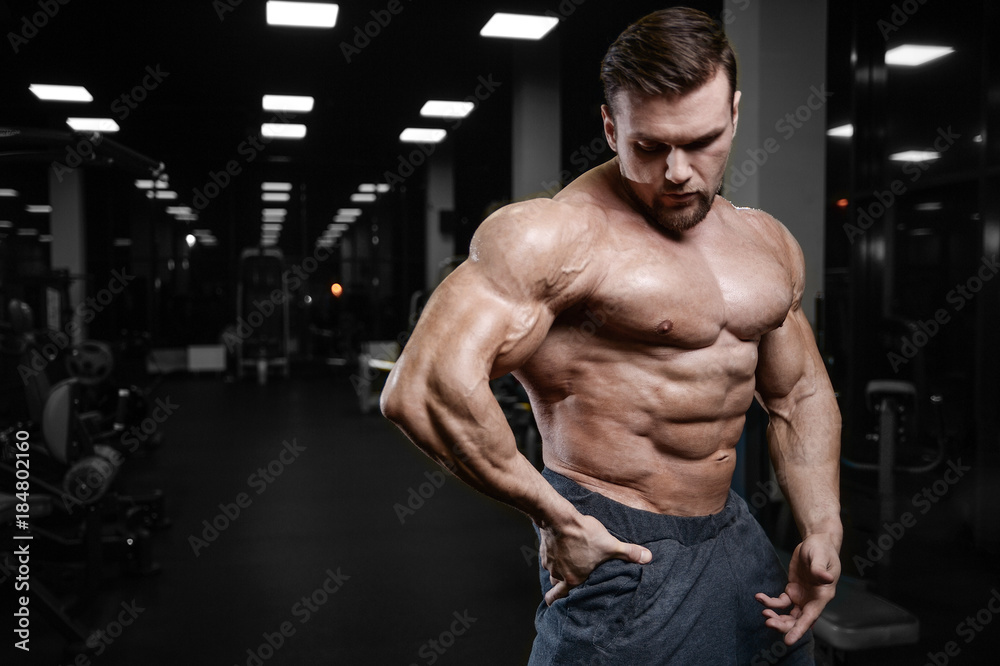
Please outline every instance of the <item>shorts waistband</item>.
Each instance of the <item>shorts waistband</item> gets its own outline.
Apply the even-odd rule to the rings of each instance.
[[[697,544],[716,537],[720,531],[735,520],[741,512],[747,512],[745,503],[731,488],[724,508],[716,514],[690,517],[661,514],[630,507],[584,487],[572,480],[545,467],[541,473],[558,493],[568,500],[583,514],[595,517],[620,539],[639,544],[665,539],[673,539],[685,545]]]

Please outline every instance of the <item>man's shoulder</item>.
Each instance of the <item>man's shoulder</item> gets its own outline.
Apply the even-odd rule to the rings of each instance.
[[[560,256],[574,252],[581,243],[589,243],[599,230],[604,214],[596,205],[574,200],[568,201],[540,198],[510,204],[499,209],[483,221],[473,238],[470,254],[474,259],[486,248],[503,252],[533,253],[538,252]]]
[[[733,214],[738,216],[743,226],[752,230],[756,235],[760,244],[769,250],[772,255],[783,267],[787,272],[798,298],[804,283],[804,273],[805,269],[803,254],[799,244],[787,227],[776,218],[765,211],[757,209],[732,206]]]

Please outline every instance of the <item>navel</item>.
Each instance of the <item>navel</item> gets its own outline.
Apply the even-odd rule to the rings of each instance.
[[[673,322],[668,319],[664,319],[656,328],[656,333],[659,335],[666,335],[670,333],[673,327]]]

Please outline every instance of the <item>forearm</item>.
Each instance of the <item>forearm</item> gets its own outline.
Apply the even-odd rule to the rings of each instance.
[[[784,405],[784,409],[771,409],[768,438],[771,456],[779,483],[791,507],[803,539],[816,533],[830,536],[835,547],[839,550],[842,542],[843,530],[840,518],[839,470],[840,454],[840,412],[831,390],[822,390]]]
[[[465,390],[457,389],[458,384],[443,381],[441,377],[428,381],[411,378],[407,380],[410,386],[422,386],[420,391],[406,390],[398,377],[391,377],[383,401],[383,411],[407,436],[413,443],[471,487],[528,515],[538,527],[551,528],[576,520],[580,515],[570,503],[557,493],[525,457],[518,452],[513,434],[485,378]]]

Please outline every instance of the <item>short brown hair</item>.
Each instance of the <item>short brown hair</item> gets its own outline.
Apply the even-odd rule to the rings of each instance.
[[[737,69],[735,55],[729,42],[720,25],[703,12],[685,7],[676,7],[657,11],[642,18],[628,27],[609,48],[602,62],[601,75],[607,104],[611,107],[618,92],[623,90],[651,95],[683,95],[710,81],[721,66],[727,75],[732,96],[736,91]]]

